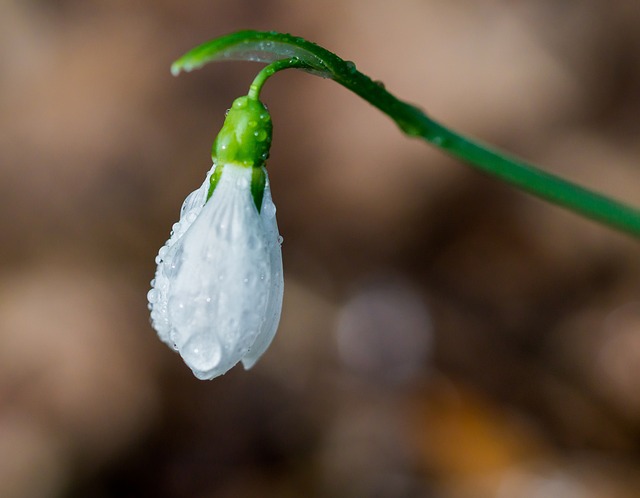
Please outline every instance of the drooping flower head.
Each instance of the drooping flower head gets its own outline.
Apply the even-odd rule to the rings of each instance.
[[[280,319],[283,291],[282,261],[279,236],[267,173],[264,165],[269,153],[272,127],[270,116],[265,106],[255,98],[241,97],[235,101],[213,146],[213,165],[201,187],[186,198],[181,210],[180,219],[173,227],[170,238],[160,250],[156,259],[158,266],[148,297],[152,324],[161,340],[177,351],[198,379],[211,379],[225,373],[241,360],[246,369],[251,368],[271,343]]]

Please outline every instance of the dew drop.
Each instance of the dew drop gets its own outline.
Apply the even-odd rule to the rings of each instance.
[[[248,122],[248,125],[252,128],[258,127],[257,126],[258,123],[255,120],[252,120]]]
[[[352,74],[356,72],[357,71],[356,64],[352,61],[345,61],[345,65],[348,71]]]
[[[246,189],[249,185],[249,180],[246,178],[242,177],[237,180],[236,184],[239,188]]]
[[[280,244],[282,244],[284,239],[283,236],[279,235],[278,236],[277,238],[278,244],[282,245]]]
[[[192,369],[206,372],[218,366],[222,357],[222,349],[219,343],[213,337],[200,333],[194,335],[187,340],[181,349],[181,354]]]
[[[147,294],[148,303],[153,304],[157,301],[158,297],[158,293],[156,289],[151,289]]]
[[[185,212],[193,208],[193,207],[196,203],[198,195],[198,191],[194,191],[189,194],[186,198],[181,207],[181,217],[183,216]]]
[[[447,139],[443,137],[439,136],[437,136],[433,138],[432,141],[435,145],[442,146],[446,146],[447,144]]]
[[[172,261],[172,264],[167,266],[168,265],[163,266],[164,273],[167,278],[171,278],[175,272],[177,267],[176,263]]]
[[[275,216],[276,210],[276,209],[275,205],[271,202],[267,203],[266,202],[262,209],[262,211],[263,215],[267,218],[271,218]]]
[[[246,107],[247,105],[247,103],[246,99],[237,100],[233,103],[233,107],[237,109],[241,109]]]
[[[420,134],[420,130],[417,126],[412,123],[408,123],[403,121],[399,121],[398,124],[403,131],[407,134],[411,136],[419,136]]]
[[[225,112],[225,116],[229,116],[228,115],[230,111],[230,109],[227,109]]]
[[[267,132],[264,130],[262,129],[255,132],[254,131],[254,135],[259,142],[263,142],[267,137]]]

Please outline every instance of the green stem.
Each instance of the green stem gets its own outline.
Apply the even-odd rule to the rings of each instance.
[[[352,91],[389,116],[408,135],[420,137],[451,155],[463,160],[476,169],[494,176],[525,191],[619,230],[640,237],[640,211],[610,198],[543,171],[533,165],[511,157],[486,145],[476,142],[434,121],[418,108],[400,100],[385,90],[384,86],[358,71],[353,63],[342,59],[328,50],[301,38],[273,32],[242,31],[215,39],[191,50],[172,65],[173,74],[198,68],[209,62],[221,60],[247,60],[272,63],[261,71],[253,82],[249,95],[257,98],[264,82],[278,70],[294,67],[334,80]]]
[[[371,87],[369,78],[358,73],[344,85],[390,116],[407,135],[420,137],[455,157],[463,160],[474,168],[498,178],[533,195],[569,209],[577,213],[621,231],[640,237],[640,210],[583,187],[542,170],[531,164],[515,158],[464,136],[440,124],[415,107],[397,99],[387,92],[382,93],[377,89]]]
[[[304,69],[310,67],[305,63],[296,57],[278,60],[268,65],[261,70],[252,82],[248,95],[251,98],[255,100],[259,100],[260,93],[264,84],[268,78],[272,76],[277,72],[285,69],[294,68]]]

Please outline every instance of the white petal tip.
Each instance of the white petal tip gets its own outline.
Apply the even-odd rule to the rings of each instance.
[[[245,370],[250,370],[256,363],[258,359],[258,358],[252,359],[254,358],[249,358],[249,359],[245,357],[241,361],[243,366]]]

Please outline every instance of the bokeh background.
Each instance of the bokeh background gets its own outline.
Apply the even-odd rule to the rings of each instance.
[[[334,83],[291,70],[267,83],[263,96],[272,111],[275,130],[269,170],[284,244],[285,296],[281,327],[273,346],[250,373],[237,368],[213,382],[198,382],[175,354],[159,342],[149,324],[145,298],[157,253],[189,192],[199,186],[210,165],[209,148],[232,100],[245,92],[259,65],[228,62],[175,78],[169,74],[170,61],[200,42],[239,29],[274,29],[303,36],[332,49],[403,98],[420,105],[446,124],[527,158],[552,171],[637,205],[640,201],[640,9],[636,0],[393,0],[259,1],[171,0],[0,0],[0,495],[4,498],[229,497],[631,498],[640,496],[640,246],[638,242],[509,188],[400,133],[390,120]]]

